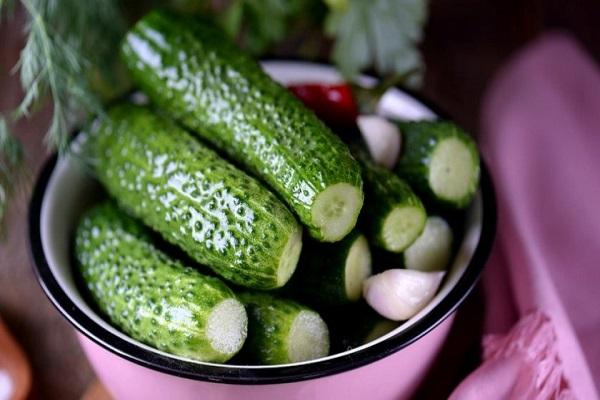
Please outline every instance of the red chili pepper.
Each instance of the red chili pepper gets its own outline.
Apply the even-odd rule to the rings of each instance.
[[[352,94],[350,86],[346,84],[335,84],[307,83],[305,84],[296,84],[288,86],[289,90],[304,103],[307,107],[311,109],[327,124],[332,127],[349,126],[353,125],[358,115],[358,108]]]

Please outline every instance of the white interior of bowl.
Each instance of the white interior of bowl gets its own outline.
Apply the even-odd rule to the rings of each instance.
[[[113,327],[95,312],[84,300],[75,283],[73,272],[75,268],[71,264],[71,248],[72,236],[80,215],[92,204],[96,202],[101,192],[97,182],[90,178],[82,162],[74,155],[59,158],[48,184],[42,206],[40,223],[43,249],[49,266],[59,285],[76,305],[96,323],[120,338],[153,352],[176,359],[202,364],[217,366],[222,364],[206,363],[172,355],[158,350],[130,338]],[[385,340],[408,328],[428,313],[444,298],[460,279],[473,255],[481,234],[482,201],[479,193],[467,214],[465,236],[456,257],[440,290],[428,306],[412,318],[387,334],[369,343],[351,350],[319,359],[287,365],[297,365],[308,364],[349,354]],[[341,81],[340,77],[332,67],[303,62],[269,61],[262,64],[265,70],[275,79],[284,84],[308,82],[325,82],[332,83]],[[388,91],[381,101],[378,112],[387,116],[403,119],[427,119],[435,117],[434,113],[424,105],[400,90],[394,88]],[[368,85],[374,82],[373,78],[364,77],[363,82]],[[278,366],[243,366],[247,368],[272,368]]]

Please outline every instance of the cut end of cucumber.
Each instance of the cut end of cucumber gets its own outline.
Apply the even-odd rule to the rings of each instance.
[[[299,259],[302,247],[302,230],[299,226],[294,233],[290,237],[283,250],[280,260],[277,272],[277,288],[286,284],[291,277],[295,270]]]
[[[361,298],[363,281],[370,276],[372,272],[371,263],[371,256],[369,246],[367,240],[363,235],[359,235],[350,248],[346,259],[345,270],[345,289],[348,300],[352,301],[356,301]]]
[[[377,322],[369,332],[365,338],[363,344],[369,343],[370,342],[390,332],[400,325],[397,323],[399,322],[383,319]]]
[[[338,183],[326,188],[316,198],[312,210],[312,222],[320,232],[321,236],[316,238],[326,242],[332,242],[339,241],[351,231],[356,224],[358,216],[363,204],[363,194],[360,188],[347,183]]]
[[[209,316],[206,327],[206,334],[214,350],[225,355],[232,355],[238,352],[241,348],[247,336],[247,315],[244,307],[237,299],[227,299],[215,306]]]
[[[320,316],[316,312],[305,310],[301,310],[293,321],[288,338],[288,354],[290,362],[299,362],[327,356],[329,352],[329,332],[326,324]]]
[[[423,208],[412,206],[403,206],[401,207],[396,207],[387,217],[384,222],[382,232],[383,240],[386,250],[394,252],[401,252],[414,242],[423,230],[426,222],[426,214]]]
[[[430,161],[428,178],[431,189],[435,195],[441,199],[461,205],[467,201],[475,191],[478,183],[479,168],[478,161],[474,158],[471,150],[466,143],[455,137],[452,137],[440,142],[436,147],[433,153]]]
[[[429,217],[424,230],[414,243],[407,248],[404,253],[404,261],[406,268],[422,271],[433,271],[445,269],[450,259],[451,255],[453,236],[452,230],[446,221],[439,217]]]

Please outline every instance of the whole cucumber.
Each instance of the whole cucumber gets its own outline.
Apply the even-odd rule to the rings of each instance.
[[[246,307],[248,315],[248,339],[242,351],[254,362],[267,365],[299,362],[326,356],[329,352],[329,329],[318,313],[296,302],[269,293],[245,291],[237,295]]]
[[[374,245],[391,252],[398,253],[404,250],[416,240],[424,229],[427,217],[425,208],[418,196],[414,193],[409,184],[389,170],[374,163],[366,154],[354,148],[356,156],[360,159],[365,185],[365,210],[361,218],[361,225]]]
[[[239,285],[261,289],[270,289],[283,286],[291,276],[299,259],[302,231],[292,213],[270,192],[257,181],[221,158],[171,121],[155,114],[145,107],[124,104],[111,108],[93,133],[91,143],[95,151],[97,176],[121,206],[160,234],[168,241],[178,246],[196,261],[209,267],[221,276]]]
[[[455,124],[445,121],[424,121],[398,122],[402,135],[402,149],[396,168],[396,172],[408,181],[411,185],[436,203],[459,209],[467,207],[471,202],[478,188],[480,175],[480,161],[478,149],[472,138]]]
[[[297,270],[287,286],[292,294],[299,297],[303,301],[316,307],[341,305],[358,301],[362,295],[362,282],[371,275],[371,255],[368,243],[364,235],[355,230],[345,237],[342,241],[335,243],[322,243],[311,241],[305,242]]]
[[[243,306],[229,288],[217,278],[204,276],[197,271],[170,258],[154,246],[143,226],[120,210],[111,202],[104,202],[85,213],[78,226],[75,237],[75,253],[85,285],[102,312],[107,315],[111,322],[131,337],[165,352],[202,361],[223,362],[228,360],[243,346],[247,333],[247,315]]]
[[[255,61],[241,51],[219,30],[207,23],[191,17],[181,16],[165,11],[154,11],[141,19],[126,36],[122,48],[123,58],[135,82],[161,108],[268,184],[285,201],[316,240],[330,242],[341,240],[355,225],[363,202],[362,183],[359,167],[347,148],[320,120],[286,89],[271,79]]]

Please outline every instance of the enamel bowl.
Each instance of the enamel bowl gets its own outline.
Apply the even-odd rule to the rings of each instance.
[[[369,343],[345,352],[314,360],[292,364],[269,366],[226,365],[195,361],[171,355],[134,340],[113,327],[87,303],[77,284],[71,253],[72,236],[81,213],[97,200],[101,193],[98,183],[89,176],[76,156],[68,155],[60,158],[53,157],[47,162],[38,179],[30,207],[30,238],[35,272],[44,291],[59,311],[75,328],[81,344],[97,374],[115,399],[242,399],[246,400],[295,399],[394,399],[409,398],[423,380],[440,349],[453,321],[454,312],[474,286],[489,255],[495,231],[495,204],[492,184],[483,164],[480,190],[466,215],[464,236],[455,259],[439,292],[425,309],[391,332]],[[268,73],[284,84],[308,82],[340,82],[340,77],[331,66],[293,61],[264,61],[263,66]],[[378,112],[386,116],[407,119],[435,118],[436,114],[416,98],[398,89],[390,89],[381,100]],[[364,77],[364,83],[369,85],[374,80]]]

